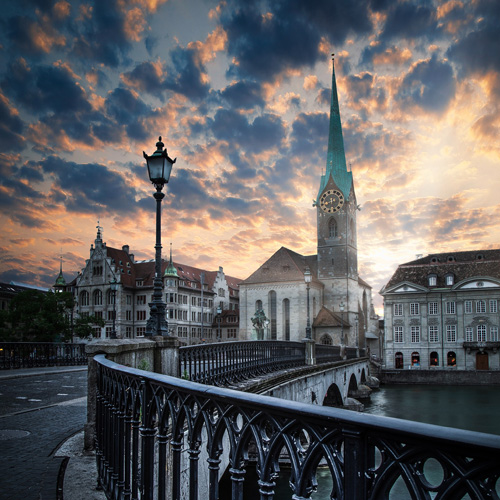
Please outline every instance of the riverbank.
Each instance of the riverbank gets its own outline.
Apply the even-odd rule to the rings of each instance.
[[[436,369],[428,370],[422,369],[400,370],[386,370],[382,369],[378,375],[381,384],[420,384],[424,385],[481,386],[500,386],[500,371],[486,371],[443,369]]]

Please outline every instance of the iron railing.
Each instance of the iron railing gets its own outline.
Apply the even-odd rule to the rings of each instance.
[[[29,368],[51,366],[80,365],[87,364],[87,358],[85,352],[85,344],[38,342],[0,342],[0,369]]]
[[[180,376],[191,381],[212,385],[224,386],[261,375],[281,370],[305,365],[305,344],[301,342],[259,341],[249,341],[247,342],[228,342],[213,344],[200,344],[193,346],[180,347],[179,352]]]
[[[243,483],[249,461],[255,459],[258,477],[252,498],[273,499],[276,475],[284,458],[289,462],[291,492],[296,500],[309,499],[316,486],[316,472],[319,465],[329,468],[332,482],[331,498],[339,500],[386,500],[397,486],[406,490],[405,498],[444,500],[468,498],[472,500],[498,499],[500,468],[500,436],[496,436],[365,414],[340,409],[305,404],[217,387],[209,387],[185,380],[126,367],[107,360],[104,355],[97,355],[96,455],[99,481],[109,499],[179,500],[183,498],[215,500],[219,498],[219,478],[225,463],[230,474],[232,500],[243,500]],[[203,482],[202,477],[208,477],[208,485]]]
[[[336,361],[341,361],[341,351],[340,346],[336,345],[332,345],[316,344],[315,348],[316,360],[317,364],[319,364]]]

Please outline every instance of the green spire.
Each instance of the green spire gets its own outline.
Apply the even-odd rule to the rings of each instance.
[[[58,276],[55,282],[55,287],[62,287],[66,286],[66,282],[63,275],[62,268],[62,256],[61,254],[60,261],[60,271]]]
[[[176,268],[173,264],[172,257],[172,243],[170,243],[170,259],[164,274],[164,276],[174,277],[178,277],[178,274]]]
[[[332,86],[330,116],[328,147],[326,167],[326,173],[322,175],[318,198],[326,186],[331,176],[344,195],[345,199],[348,200],[352,183],[352,173],[347,171],[339,107],[334,65],[334,61],[332,58]]]

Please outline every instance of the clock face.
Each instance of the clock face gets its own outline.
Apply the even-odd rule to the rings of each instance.
[[[344,196],[340,191],[336,190],[327,190],[321,195],[320,202],[320,206],[323,211],[327,213],[334,213],[340,210],[344,203]]]

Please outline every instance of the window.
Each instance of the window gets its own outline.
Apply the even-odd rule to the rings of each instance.
[[[393,305],[394,315],[395,316],[402,316],[403,314],[403,304],[398,303]]]
[[[439,357],[437,352],[435,351],[434,351],[430,353],[429,361],[429,365],[432,366],[438,366],[439,364]]]
[[[404,360],[403,355],[401,352],[397,352],[395,355],[395,368],[398,369],[403,369],[404,365]]]
[[[137,311],[137,320],[140,321],[146,320],[146,311]]]
[[[451,351],[447,353],[447,365],[450,366],[456,366],[456,356],[455,352]]]
[[[142,287],[143,285],[143,280],[136,280],[136,287]]]
[[[103,312],[101,311],[95,311],[94,314],[95,317],[98,318],[102,319],[103,317]]]
[[[399,326],[395,327],[394,328],[394,342],[397,343],[403,343],[403,327]]]
[[[275,291],[271,291],[268,293],[268,297],[269,311],[268,311],[270,322],[270,332],[271,338],[266,340],[277,340],[277,295]]]
[[[234,328],[228,328],[227,333],[227,337],[230,338],[236,338],[236,331],[238,331]]]
[[[447,276],[446,274],[445,281],[447,286],[450,286],[454,284],[454,276],[452,274],[448,274]]]
[[[115,311],[109,310],[111,311],[107,311],[107,319],[110,320],[116,319],[115,317],[114,319],[115,313]]]
[[[477,301],[476,302],[476,313],[485,313],[486,311],[486,301],[484,300],[479,300]]]
[[[89,304],[89,296],[88,292],[84,291],[83,291],[80,296],[80,304],[83,306],[88,306]]]
[[[489,307],[490,313],[496,313],[498,312],[497,301],[498,300],[489,300]]]
[[[438,313],[438,303],[436,302],[429,302],[428,307],[428,314],[431,315],[437,315]]]
[[[491,327],[490,328],[490,341],[492,342],[496,342],[499,340],[498,333],[498,327],[494,326],[493,326]]]
[[[131,338],[132,336],[132,327],[128,326],[127,325],[125,333],[126,337],[127,338]]]
[[[225,290],[223,288],[219,288],[218,292],[218,296],[221,297],[225,297]]]
[[[324,333],[320,339],[320,344],[325,345],[333,345],[333,341],[330,335]]]
[[[144,336],[145,334],[146,328],[144,327],[137,327],[136,330],[136,336],[139,337]]]
[[[437,276],[435,275],[429,275],[428,278],[428,285],[431,286],[436,286],[437,284]]]
[[[473,328],[471,327],[466,327],[465,332],[465,341],[468,342],[472,342],[473,340]]]
[[[411,303],[410,306],[410,315],[418,315],[420,314],[420,310],[419,303]]]
[[[332,238],[336,238],[338,235],[337,223],[336,223],[335,219],[331,218],[329,222],[328,229],[329,237]]]
[[[418,326],[412,326],[411,329],[411,342],[414,343],[419,343],[420,341],[420,327]]]
[[[137,304],[140,305],[145,305],[146,303],[146,295],[138,295],[137,298]]]
[[[487,339],[486,334],[486,325],[478,325],[477,328],[477,341],[480,342],[486,342]]]
[[[456,303],[453,301],[449,301],[451,302],[446,302],[446,314],[456,314]]]
[[[126,310],[126,319],[127,321],[131,321],[132,319],[132,311],[130,310]]]
[[[196,297],[192,296],[191,299],[191,304],[192,306],[196,306],[197,300],[196,302]]]
[[[472,305],[472,301],[470,300],[466,300],[464,303],[464,309],[466,314],[471,314],[473,311]]]
[[[131,295],[127,295],[126,298],[126,303],[127,305],[131,305],[132,303],[132,297]]]
[[[105,334],[106,338],[110,338],[112,330],[112,327],[106,327],[105,330]]]
[[[429,342],[434,343],[439,342],[439,333],[438,326],[429,326]]]
[[[93,305],[102,305],[102,292],[99,290],[95,290],[93,294]]]
[[[456,342],[457,338],[457,334],[456,325],[447,325],[446,328],[446,341],[449,342]]]

